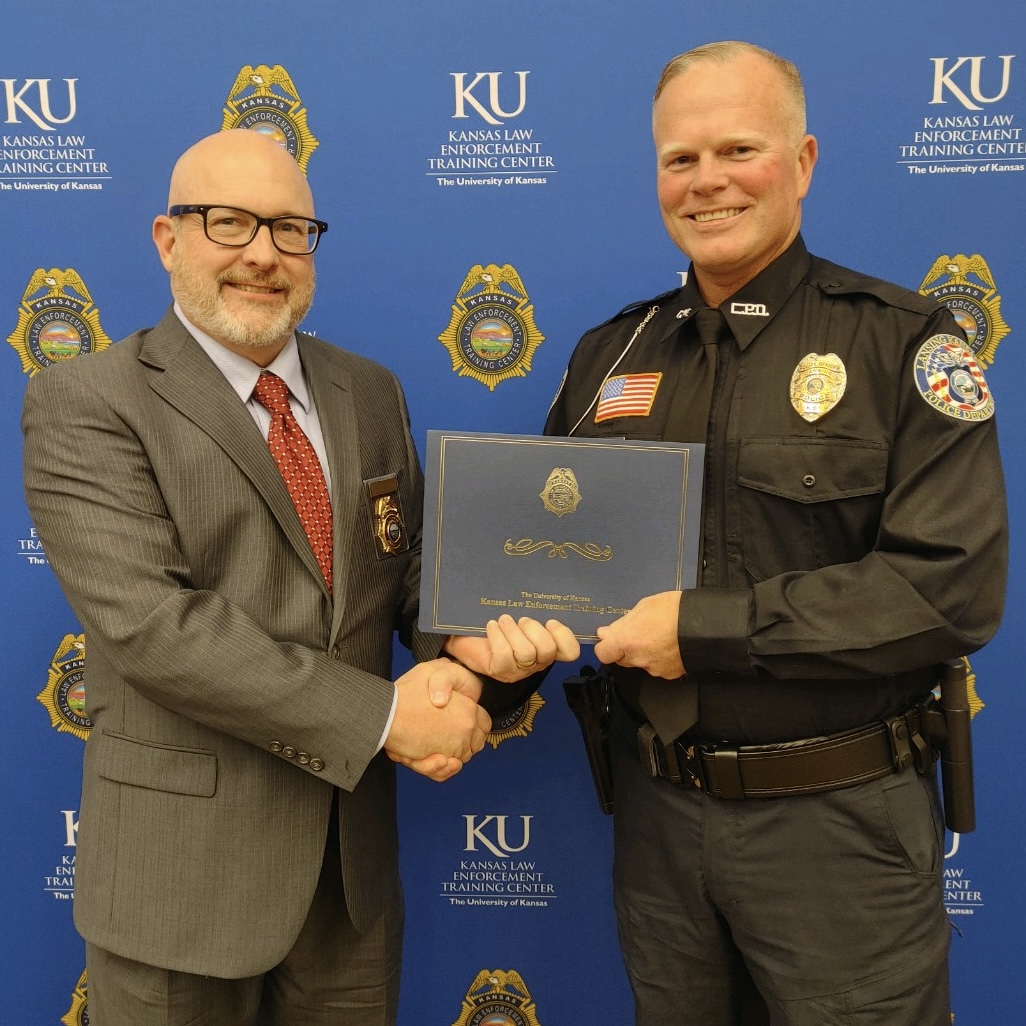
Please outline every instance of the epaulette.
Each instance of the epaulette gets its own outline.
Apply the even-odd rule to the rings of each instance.
[[[820,259],[815,261],[814,272],[808,283],[828,295],[867,294],[879,299],[888,305],[914,313],[927,316],[935,312],[937,307],[936,301],[898,285]]]
[[[633,302],[623,308],[611,318],[589,329],[588,333],[615,323],[622,318],[628,315],[657,304],[662,304],[680,292],[680,288],[678,287],[646,300]]]

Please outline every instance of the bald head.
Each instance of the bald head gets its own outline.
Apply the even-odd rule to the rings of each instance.
[[[205,137],[185,151],[176,163],[171,176],[168,204],[197,203],[229,203],[228,197],[220,194],[238,183],[248,182],[257,185],[262,182],[290,195],[298,206],[279,212],[310,216],[314,214],[313,197],[303,172],[289,152],[266,136],[251,130],[234,129]],[[233,206],[245,206],[232,201]]]

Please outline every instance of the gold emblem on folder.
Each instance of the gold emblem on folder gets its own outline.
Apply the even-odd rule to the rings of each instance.
[[[601,546],[593,542],[579,543],[568,541],[557,543],[550,540],[535,541],[529,538],[522,538],[515,542],[511,538],[506,540],[503,549],[507,556],[528,556],[545,549],[550,557],[558,556],[565,559],[573,552],[591,561],[606,561],[612,558],[613,552],[610,546]],[[556,467],[550,474],[543,489],[539,494],[547,511],[554,513],[559,517],[575,512],[582,498],[573,469]]]
[[[540,496],[546,509],[560,517],[565,514],[575,512],[577,507],[581,500],[581,496],[576,478],[571,468],[554,468],[548,478]]]

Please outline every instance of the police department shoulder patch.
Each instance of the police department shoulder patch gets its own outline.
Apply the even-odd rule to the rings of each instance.
[[[979,364],[960,338],[949,334],[937,334],[926,340],[917,353],[914,366],[915,384],[925,401],[947,416],[968,421],[986,420],[994,415],[994,402]]]

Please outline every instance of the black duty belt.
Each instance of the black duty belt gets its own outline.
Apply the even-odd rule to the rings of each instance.
[[[618,732],[636,751],[646,773],[686,787],[694,787],[720,799],[769,798],[821,793],[865,783],[914,767],[922,774],[933,766],[934,756],[926,732],[935,700],[929,698],[907,710],[866,727],[841,734],[777,744],[740,746],[679,740],[664,746],[649,722],[639,722],[619,701],[613,701],[612,720]]]

